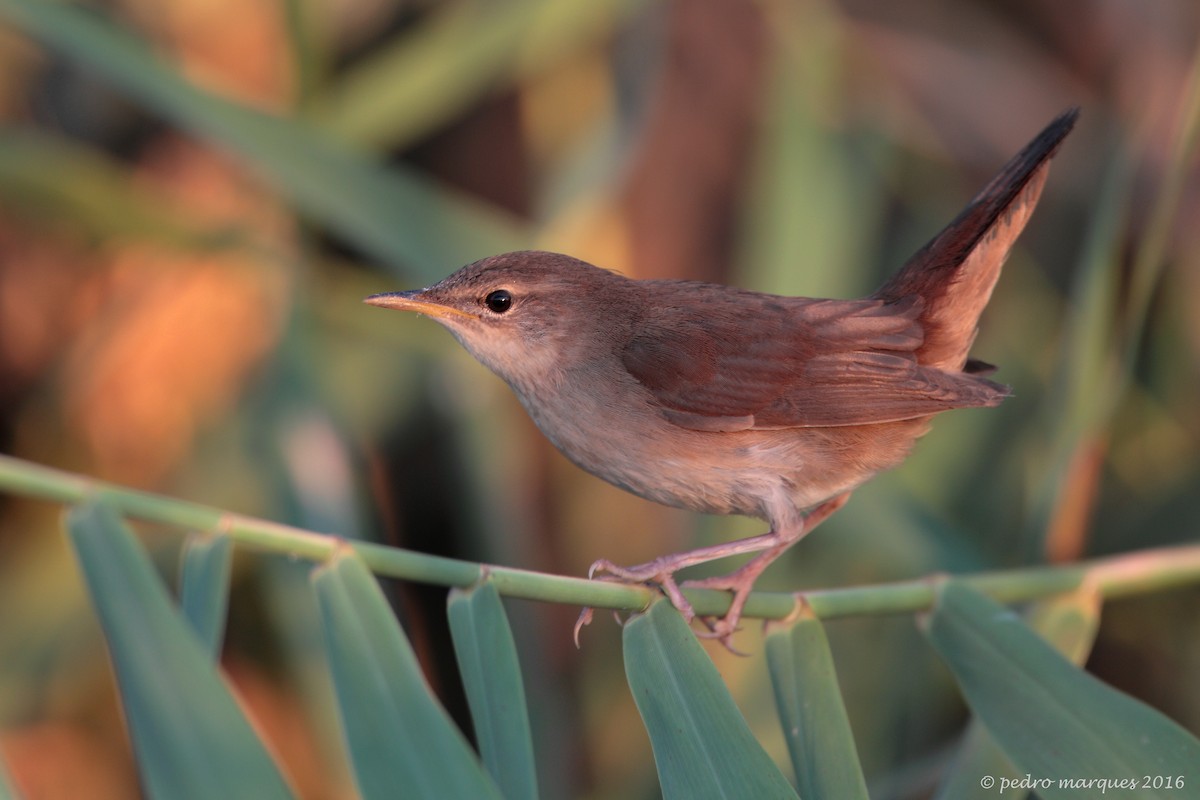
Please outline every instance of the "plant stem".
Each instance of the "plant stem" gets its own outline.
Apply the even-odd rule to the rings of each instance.
[[[219,532],[250,548],[318,561],[326,560],[341,543],[353,547],[375,574],[432,584],[466,587],[488,575],[502,594],[520,598],[629,611],[644,609],[657,593],[648,588],[461,561],[371,543],[346,541],[336,537],[155,494],[126,488],[0,454],[0,491],[68,504],[100,497],[128,517],[190,529]],[[1066,565],[1040,566],[980,573],[962,577],[964,582],[1002,602],[1017,603],[1068,592],[1088,584],[1106,598],[1134,595],[1200,582],[1200,544],[1141,551]],[[744,616],[780,620],[792,613],[801,595],[818,618],[918,612],[933,605],[937,577],[868,586],[812,590],[796,594],[756,592],[746,605]],[[729,604],[728,593],[711,590],[688,590],[686,594],[700,615],[722,614]]]

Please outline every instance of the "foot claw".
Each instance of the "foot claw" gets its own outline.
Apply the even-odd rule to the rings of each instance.
[[[616,568],[616,565],[606,559],[599,559],[592,563],[588,570],[588,579],[595,579],[597,572],[610,573]]]
[[[573,629],[573,637],[576,648],[580,650],[580,633],[583,627],[591,623],[593,616],[593,609],[590,607],[583,607]]]

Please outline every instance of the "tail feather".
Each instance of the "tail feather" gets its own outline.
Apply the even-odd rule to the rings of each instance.
[[[1073,107],[1055,119],[1001,170],[947,227],[915,254],[874,296],[891,303],[916,295],[925,301],[920,317],[926,339],[917,352],[919,363],[951,371],[963,370],[967,363],[969,349],[976,335],[979,318],[988,301],[1008,253],[1030,217],[1043,189],[1050,160],[1078,118],[1079,110]]]

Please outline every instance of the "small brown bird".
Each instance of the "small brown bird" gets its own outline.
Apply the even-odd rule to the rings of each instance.
[[[1049,161],[1079,115],[1073,108],[1057,118],[1001,170],[954,220],[873,295],[860,300],[829,300],[779,296],[693,281],[633,280],[564,255],[532,251],[508,253],[472,263],[427,289],[370,296],[366,303],[425,314],[444,324],[471,354],[508,383],[543,433],[575,464],[603,479],[654,502],[708,513],[745,515],[765,519],[772,530],[759,536],[671,555],[631,568],[597,560],[590,573],[659,586],[689,621],[695,616],[673,575],[685,567],[736,554],[759,553],[730,575],[685,584],[730,590],[733,599],[725,617],[705,621],[711,634],[729,645],[747,598],[760,573],[790,546],[844,504],[853,490],[876,474],[900,464],[937,413],[957,408],[997,406],[1009,393],[1009,388],[981,377],[993,368],[968,357],[978,323],[1011,247],[1030,217],[1045,183]]]

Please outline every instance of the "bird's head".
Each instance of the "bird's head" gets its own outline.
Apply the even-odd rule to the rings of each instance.
[[[475,358],[515,387],[558,376],[566,366],[587,360],[593,348],[612,347],[611,336],[629,327],[622,322],[627,292],[633,281],[562,254],[537,251],[520,251],[490,257],[465,266],[433,286],[423,289],[374,295],[364,299],[367,304],[425,314],[445,326]]]

